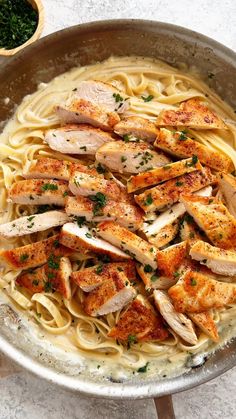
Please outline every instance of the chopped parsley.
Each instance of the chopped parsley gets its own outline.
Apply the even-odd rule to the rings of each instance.
[[[74,219],[80,228],[81,227],[82,227],[86,221],[86,217],[82,216],[76,216]]]
[[[96,168],[97,173],[102,174],[104,174],[106,172],[106,168],[100,163],[99,162]]]
[[[153,100],[154,96],[153,95],[150,95],[146,96],[141,96],[141,98],[142,98],[144,102],[151,102],[149,101]]]
[[[137,337],[134,335],[130,335],[132,334],[128,335],[128,349],[130,348],[131,344],[137,343]]]
[[[29,221],[31,221],[36,217],[34,215],[29,217],[28,216],[27,221],[31,222]]]
[[[145,273],[149,273],[153,271],[153,268],[148,264],[147,263],[144,267],[144,271]]]
[[[115,99],[116,103],[121,102],[124,100],[122,96],[118,93],[114,93],[113,96]]]
[[[39,284],[39,280],[35,279],[32,281],[32,283],[34,286],[38,286]]]
[[[184,185],[184,182],[178,181],[174,184],[179,187],[180,186]]]
[[[58,248],[60,244],[59,242],[60,241],[56,239],[53,243],[53,246],[56,248]]]
[[[55,274],[52,272],[48,272],[47,275],[48,279],[54,279],[55,278]]]
[[[129,142],[130,140],[130,135],[126,134],[123,136],[123,140],[126,142]]]
[[[137,371],[139,373],[146,373],[147,372],[147,368],[149,364],[149,362],[147,362],[144,366],[139,368]]]
[[[177,138],[182,141],[183,141],[187,140],[187,136],[186,133],[187,135],[187,130],[182,130],[180,133],[179,137]]]
[[[121,156],[121,161],[122,163],[126,161],[127,159],[127,157],[123,156]]]
[[[80,149],[86,151],[87,151],[87,147],[85,146],[81,146]]]
[[[186,167],[190,167],[195,166],[198,161],[198,157],[195,155],[193,155],[192,158],[191,162],[186,162]]]
[[[176,278],[178,278],[180,275],[181,274],[177,271],[173,273],[173,276]]]
[[[162,167],[164,170],[168,170],[172,168],[171,167],[170,165],[166,165]]]
[[[29,257],[29,255],[25,253],[21,255],[20,258],[20,262],[25,262]]]
[[[56,206],[52,205],[40,205],[39,207],[38,205],[37,212],[38,214],[46,212],[52,210],[56,209]]]
[[[215,74],[211,72],[208,72],[208,78],[211,79],[216,76],[215,75]]]
[[[107,195],[102,194],[104,193],[98,192],[97,191],[96,195],[91,195],[87,197],[93,202],[93,213],[96,217],[96,215],[101,215],[102,213],[102,209],[106,204],[107,199],[106,196]]]
[[[44,290],[46,293],[54,291],[53,290],[52,283],[50,281],[46,281],[44,284]]]
[[[48,259],[48,267],[52,269],[59,269],[59,264],[58,259],[60,258],[53,256],[55,255],[51,254]]]
[[[151,195],[152,194],[148,194],[145,201],[144,200],[144,205],[146,205],[147,206],[152,204],[153,203],[153,199]]]
[[[64,197],[68,196],[68,192],[66,190],[63,194],[63,198]]]
[[[120,265],[119,267],[118,265],[117,270],[120,272],[124,271],[124,270]]]
[[[93,237],[91,233],[87,233],[84,235],[88,238],[92,238]]]
[[[96,267],[95,272],[96,274],[100,275],[102,273],[103,269],[103,264],[100,264]]]
[[[54,184],[48,183],[44,183],[46,184],[42,185],[41,189],[44,191],[51,190],[58,190],[58,186]]]
[[[196,286],[197,285],[197,281],[193,278],[190,278],[190,285],[192,286]]]
[[[150,282],[155,282],[158,278],[158,276],[154,274],[155,275],[152,275],[150,279],[152,281]]]

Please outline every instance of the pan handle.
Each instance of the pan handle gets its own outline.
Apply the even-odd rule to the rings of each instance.
[[[158,419],[175,419],[175,415],[173,405],[171,394],[166,396],[154,398],[154,401],[157,413]]]

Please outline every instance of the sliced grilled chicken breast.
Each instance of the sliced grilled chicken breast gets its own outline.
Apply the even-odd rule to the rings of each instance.
[[[188,270],[183,275],[176,285],[173,286],[167,291],[172,300],[176,310],[180,312],[200,313],[213,308],[221,308],[228,304],[236,303],[236,284],[231,284],[217,281],[199,272]]]
[[[219,337],[216,325],[213,318],[213,317],[211,310],[200,313],[187,313],[187,314],[194,323],[208,336],[214,341],[217,342],[219,341]]]
[[[34,270],[22,273],[17,277],[16,282],[17,284],[26,288],[33,293],[48,292],[52,292],[56,291],[58,292],[67,299],[71,299],[71,293],[70,280],[69,280],[72,270],[71,264],[69,258],[65,257],[51,257],[48,262],[48,263]]]
[[[99,176],[96,169],[92,169],[80,163],[77,163],[64,160],[60,160],[44,157],[46,158],[40,158],[30,166],[29,170],[24,170],[23,176],[28,179],[32,178],[36,178],[38,179],[42,178],[49,179],[55,179],[64,180],[68,181],[71,174],[77,171],[84,173],[87,173],[91,175]]]
[[[173,285],[178,281],[178,277],[167,277],[161,276],[159,271],[158,270],[150,273],[151,272],[145,272],[144,268],[146,268],[142,265],[137,264],[136,268],[139,275],[144,283],[147,290],[154,289],[164,289],[164,290],[169,288]]]
[[[76,124],[70,124],[54,129],[48,130],[45,135],[45,140],[48,144],[51,149],[56,150],[62,153],[83,155],[90,154],[95,154],[98,148],[102,145],[107,142],[114,141],[110,133],[105,132],[98,128],[96,128],[86,124],[74,125]]]
[[[202,239],[205,238],[203,233],[201,232],[200,231],[197,225],[194,221],[192,217],[188,215],[187,217],[184,217],[182,224],[181,222],[180,233],[180,237],[182,241],[188,241],[189,244],[192,245],[197,241]]]
[[[142,232],[144,233],[147,238],[149,242],[155,244],[158,248],[163,246],[167,244],[174,238],[177,233],[176,227],[178,231],[178,220],[185,212],[185,206],[181,203],[177,203],[179,204],[174,204],[171,208],[166,210],[160,215],[152,222],[145,222],[142,228]],[[195,193],[199,196],[211,196],[213,187],[209,186],[199,190]]]
[[[28,205],[39,205],[54,204],[58,206],[65,206],[65,199],[69,192],[68,183],[63,181],[58,180],[44,179],[30,179],[26,180],[19,181],[13,184],[9,191],[9,199],[14,203]]]
[[[185,206],[186,210],[194,219],[198,225],[205,233],[211,242],[216,246],[218,246],[223,249],[236,248],[236,220],[229,212],[222,202],[213,196],[209,198],[189,195],[182,195],[180,200]]]
[[[215,177],[211,173],[210,168],[203,168],[202,172],[198,170],[197,171],[180,176],[176,179],[172,179],[150,189],[148,189],[139,195],[135,195],[135,200],[140,207],[146,212],[150,212],[162,209],[163,207],[172,205],[177,202],[182,194],[193,192],[198,190],[210,184],[215,182]]]
[[[100,221],[111,220],[115,221],[119,224],[132,230],[136,230],[141,227],[143,222],[142,215],[141,211],[135,206],[124,202],[118,202],[111,200],[105,200],[103,206],[97,206],[99,202],[95,200],[94,195],[87,198],[82,196],[72,197],[68,197],[65,209],[67,214],[81,217],[85,217],[87,221],[93,221],[98,222]]]
[[[122,113],[128,110],[130,103],[129,97],[123,92],[118,89],[109,83],[96,80],[89,80],[85,81],[81,81],[77,88],[75,95],[80,98],[87,100],[100,107],[105,109],[110,112],[115,112]]]
[[[135,289],[131,286],[129,281],[126,275],[122,272],[114,271],[108,279],[104,280],[101,285],[86,296],[83,305],[85,311],[88,315],[93,316],[98,316],[103,315],[117,311],[121,309],[131,301],[136,295]]]
[[[139,173],[138,175],[132,176],[128,179],[127,186],[128,193],[160,183],[197,170],[202,170],[202,167],[199,161],[196,162],[196,164],[192,164],[192,157],[191,159],[187,159],[179,161],[160,167],[151,170],[146,172]]]
[[[147,341],[160,341],[166,339],[168,336],[168,332],[164,325],[161,317],[154,309],[150,304],[146,298],[141,295],[138,295],[125,311],[121,315],[119,320],[115,327],[112,328],[108,335],[108,336],[121,341],[127,342],[128,346],[132,343]],[[129,338],[132,337],[132,340]]]
[[[120,199],[120,196],[122,192],[121,189],[115,181],[109,180],[101,178],[84,173],[76,171],[71,177],[69,183],[69,187],[71,191],[75,195],[80,195],[84,196],[95,195],[95,193],[99,192],[116,201]]]
[[[114,272],[124,272],[129,281],[135,281],[136,277],[136,271],[134,262],[130,260],[126,262],[110,263],[103,264],[101,263],[92,267],[86,268],[72,273],[71,278],[83,291],[88,292],[92,291],[99,286],[106,280],[111,277]]]
[[[7,223],[0,225],[0,235],[4,237],[12,237],[21,236],[34,233],[38,231],[43,231],[53,227],[60,226],[66,223],[69,219],[66,213],[62,211],[49,211],[42,214],[38,214],[27,216],[21,217],[17,219]]]
[[[169,277],[178,277],[177,273],[179,269],[184,262],[185,259],[187,255],[187,241],[172,245],[165,249],[157,252],[157,262],[158,270],[162,276]]]
[[[116,247],[94,235],[94,233],[86,226],[82,226],[80,227],[74,223],[66,223],[62,228],[59,239],[60,243],[67,247],[78,251],[85,252],[85,253],[89,251],[98,254],[104,254],[109,256],[112,260],[117,261],[130,259],[130,256],[125,253]]]
[[[227,174],[222,174],[221,177],[220,182],[219,180],[220,189],[223,193],[228,208],[231,214],[236,218],[236,181],[235,177],[232,176]]]
[[[172,303],[170,298],[166,292],[158,290],[154,290],[154,300],[157,307],[163,317],[168,324],[174,332],[178,335],[185,341],[193,345],[195,345],[198,341],[193,325],[192,321],[185,315],[176,311]]]
[[[199,240],[193,244],[190,250],[190,256],[195,260],[199,261],[210,269],[217,274],[229,276],[236,276],[236,251],[224,250],[218,247],[215,247],[203,241]]]
[[[137,173],[141,172],[146,171],[154,167],[164,166],[170,161],[167,157],[152,150],[149,147],[146,143],[138,143],[132,142],[126,143],[123,141],[113,141],[103,145],[97,150],[96,155],[96,160],[106,166],[113,171],[123,173]]]
[[[175,110],[165,110],[161,112],[158,116],[156,123],[157,126],[167,126],[188,127],[196,129],[228,129],[226,125],[217,115],[198,99],[194,98],[188,100],[181,103],[179,107]]]
[[[9,250],[0,250],[0,259],[2,263],[8,265],[14,269],[28,269],[36,267],[44,264],[55,257],[56,258],[60,256],[67,256],[72,253],[71,249],[67,248],[59,243],[59,235],[55,235],[47,239],[13,249]]]
[[[158,137],[154,145],[158,148],[174,156],[181,158],[186,158],[190,157],[194,155],[198,157],[199,161],[212,168],[218,171],[229,172],[233,170],[233,164],[230,158],[224,154],[220,152],[213,150],[206,146],[196,141],[189,138],[184,134],[180,132],[175,132],[165,129],[160,129]],[[184,140],[182,139],[184,136]]]
[[[149,120],[148,119],[136,116],[130,116],[123,119],[114,126],[114,132],[121,136],[130,135],[136,138],[149,141],[154,141],[156,138],[158,133],[158,129],[156,127],[154,123]]]
[[[156,255],[157,257],[157,250],[155,246],[151,245],[147,242],[132,232],[121,226],[112,221],[106,221],[98,224],[98,235],[104,239],[128,253],[131,257],[137,259],[141,264],[146,265],[148,270],[157,269]]]

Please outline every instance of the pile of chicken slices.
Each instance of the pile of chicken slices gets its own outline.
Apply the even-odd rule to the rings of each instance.
[[[14,183],[7,194],[12,203],[35,207],[35,215],[25,216],[0,226],[0,234],[5,238],[26,235],[56,227],[59,233],[44,240],[13,249],[0,251],[1,262],[16,270],[21,270],[15,283],[35,293],[57,291],[68,300],[72,297],[71,284],[75,282],[84,292],[83,311],[91,316],[100,316],[123,309],[118,321],[107,336],[123,342],[162,341],[172,333],[176,334],[185,342],[194,345],[201,330],[215,342],[219,337],[212,310],[221,308],[236,302],[236,286],[234,279],[236,272],[236,179],[230,174],[234,168],[228,157],[201,144],[188,136],[188,128],[206,130],[227,130],[227,126],[217,115],[198,99],[191,99],[181,103],[177,110],[165,110],[160,113],[155,123],[137,116],[126,116],[130,103],[129,97],[109,84],[93,80],[80,83],[66,103],[58,105],[55,110],[62,125],[45,133],[45,140],[51,149],[64,154],[80,156],[80,161],[74,162],[40,157],[23,174],[24,179]],[[73,269],[70,259],[74,252],[85,254],[95,263],[77,271]],[[82,155],[94,156],[94,164],[89,166],[81,163]],[[41,213],[36,210],[43,204],[54,209]],[[126,185],[118,180],[118,174],[124,174],[128,179]],[[212,195],[213,188],[220,191],[223,201]]]

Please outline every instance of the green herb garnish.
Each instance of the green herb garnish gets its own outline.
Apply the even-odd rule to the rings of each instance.
[[[78,216],[73,219],[77,222],[77,223],[80,228],[83,226],[86,221],[86,217],[82,216]]]
[[[178,138],[179,140],[183,141],[187,140],[187,136],[186,133],[187,135],[187,130],[182,130]]]
[[[94,203],[93,206],[93,213],[96,217],[96,215],[101,215],[102,213],[102,209],[106,204],[106,199],[107,201],[106,195],[100,192],[97,192],[96,195],[91,195],[87,197]]]
[[[113,96],[114,97],[116,102],[119,103],[117,102],[122,102],[124,100],[122,96],[118,93],[114,93]]]
[[[53,291],[53,287],[51,282],[50,281],[46,281],[44,284],[44,290],[46,293],[51,292]]]
[[[26,261],[29,257],[29,255],[27,254],[22,254],[20,257],[20,262],[22,262]]]
[[[134,335],[128,335],[128,349],[130,348],[131,344],[137,343],[137,337]]]
[[[147,263],[144,267],[144,271],[145,273],[149,273],[153,271],[153,268],[148,264]]]
[[[48,267],[52,269],[59,269],[59,266],[58,257],[56,257],[52,254],[51,254],[48,259]]]
[[[42,185],[41,189],[44,191],[51,190],[58,190],[58,186],[54,184],[49,183],[45,183],[47,184]]]
[[[197,285],[197,281],[193,278],[190,278],[190,285],[192,286],[196,286]]]
[[[149,102],[155,97],[152,95],[147,95],[149,96],[144,97],[146,96],[141,96],[141,98],[142,98],[144,102]]]
[[[99,162],[96,168],[97,173],[102,174],[104,174],[106,172],[106,168],[100,163]]]
[[[100,275],[102,273],[103,269],[103,264],[100,264],[96,267],[95,272],[96,274]]]
[[[137,371],[139,373],[146,373],[147,372],[147,368],[149,364],[149,362],[147,362],[144,366],[139,368]]]
[[[153,200],[151,194],[148,194],[145,201],[144,200],[144,205],[146,205],[147,206],[152,204],[153,202]]]

